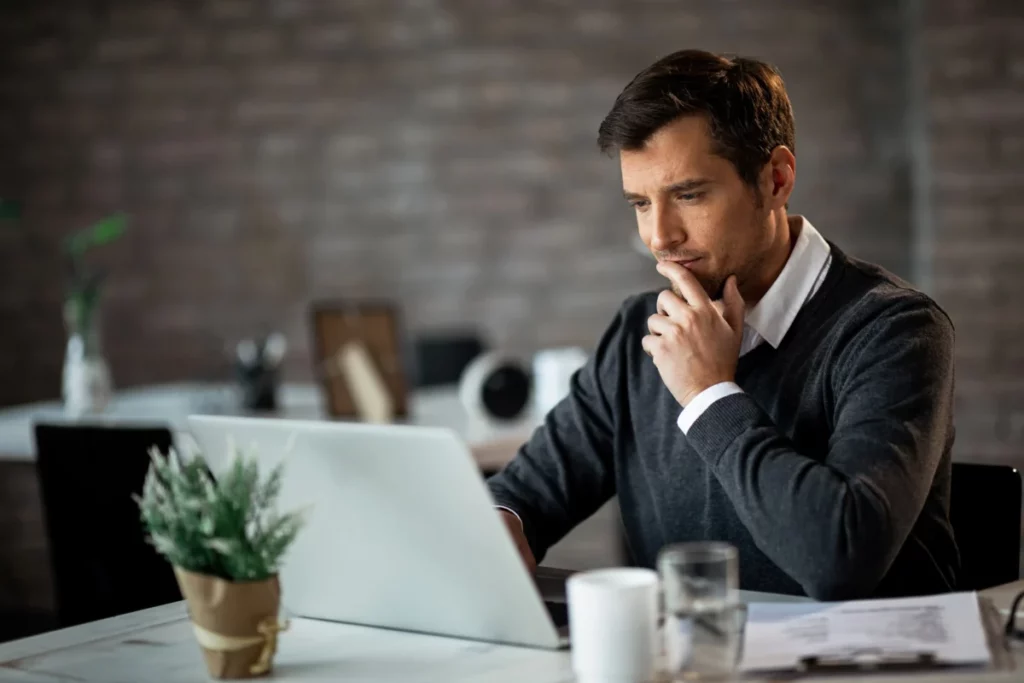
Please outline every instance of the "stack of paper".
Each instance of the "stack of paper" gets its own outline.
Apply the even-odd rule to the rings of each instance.
[[[750,603],[748,609],[743,656],[739,668],[744,671],[795,669],[807,658],[820,658],[831,661],[847,660],[853,663],[902,661],[923,655],[935,663],[951,665],[988,664],[991,657],[982,620],[977,594],[972,592],[923,597],[856,601],[837,603]]]

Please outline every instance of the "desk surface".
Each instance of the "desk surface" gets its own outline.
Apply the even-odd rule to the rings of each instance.
[[[503,682],[567,683],[573,680],[569,653],[514,647],[304,619],[292,619],[290,630],[281,635],[273,680],[291,682],[356,680],[369,683],[389,681]],[[121,683],[155,679],[168,683],[206,680],[205,667],[191,631],[183,603],[180,602],[0,645],[0,682],[51,683],[74,681]],[[863,678],[878,683],[915,680],[1021,682],[1024,665],[1024,649],[1015,648],[1016,670],[930,674],[869,675]],[[1024,587],[1024,581],[989,593],[1001,608],[1005,597]],[[763,596],[745,595],[748,600]]]
[[[236,393],[229,384],[180,383],[126,390],[118,393],[104,414],[75,421],[84,424],[166,425],[177,434],[188,433],[187,417],[191,414],[240,415]],[[441,387],[414,392],[411,397],[409,423],[450,428],[460,435],[484,469],[498,469],[507,462],[540,422],[540,417],[531,411],[519,420],[502,423],[474,419],[463,409],[454,387]],[[52,401],[31,404],[0,410],[0,459],[34,461],[33,424],[38,421],[68,422],[60,402]],[[320,389],[314,384],[285,384],[279,394],[280,407],[271,417],[315,420],[328,419]]]

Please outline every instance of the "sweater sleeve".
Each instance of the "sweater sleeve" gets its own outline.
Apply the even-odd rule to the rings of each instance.
[[[954,369],[952,324],[935,306],[916,298],[877,318],[857,334],[838,359],[830,382],[835,402],[834,425],[826,454],[801,454],[749,394],[733,394],[715,403],[695,421],[686,437],[715,474],[760,549],[817,600],[839,600],[869,596],[883,579],[921,512],[940,461],[953,438],[952,420]]]
[[[536,560],[539,564],[549,548],[614,495],[613,444],[616,388],[621,378],[623,314],[620,310],[584,366],[572,376],[569,395],[556,405],[511,462],[487,482],[495,504],[513,511],[522,521],[525,535]]]

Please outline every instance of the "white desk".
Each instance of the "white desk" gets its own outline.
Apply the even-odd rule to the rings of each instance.
[[[407,682],[412,681],[522,683],[566,683],[573,680],[569,653],[528,649],[294,618],[290,630],[281,635],[272,680],[293,683],[313,681]],[[126,683],[149,680],[171,683],[207,680],[205,668],[188,622],[183,603],[177,603],[0,645],[0,681],[18,683],[57,683],[71,681]],[[1019,683],[1024,677],[1024,649],[1015,650],[1016,670],[864,676],[862,680],[889,683],[917,680],[1007,682]],[[1024,589],[1024,580],[1017,587]]]
[[[179,383],[119,391],[106,411],[101,415],[76,421],[81,424],[165,425],[177,434],[188,433],[187,417],[191,414],[242,414],[232,385],[209,383]],[[542,417],[531,411],[519,420],[502,423],[472,419],[463,408],[453,388],[444,387],[415,392],[411,395],[409,424],[446,427],[457,432],[466,441],[483,470],[497,470],[511,459],[520,445],[528,439]],[[14,407],[0,411],[0,460],[34,461],[33,423],[38,422],[69,422],[58,400]],[[316,420],[329,419],[319,387],[311,384],[285,384],[279,394],[279,408],[270,417]]]

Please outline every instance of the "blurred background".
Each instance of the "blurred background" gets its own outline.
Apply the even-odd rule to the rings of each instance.
[[[479,327],[493,343],[521,353],[563,343],[591,346],[625,296],[661,284],[650,263],[632,248],[636,224],[621,197],[617,163],[596,152],[596,128],[618,92],[635,73],[667,52],[689,46],[758,56],[779,66],[797,115],[798,184],[791,206],[851,254],[880,263],[928,290],[952,315],[958,330],[958,448],[981,457],[1012,458],[1024,439],[1024,363],[1020,221],[1024,211],[1024,23],[1016,0],[874,0],[630,2],[377,0],[97,0],[79,2],[7,1],[0,10],[0,193],[24,203],[22,222],[42,243],[28,243],[13,230],[0,230],[0,405],[57,397],[66,336],[60,310],[66,275],[55,244],[73,230],[119,211],[131,219],[125,237],[95,256],[111,269],[102,305],[103,345],[116,387],[229,376],[224,346],[265,329],[280,329],[291,342],[284,373],[299,380],[312,373],[308,304],[321,297],[396,299],[411,332],[462,323]]]
[[[467,328],[492,347],[526,358],[540,350],[570,346],[590,350],[625,296],[664,284],[635,242],[635,220],[622,198],[617,162],[596,151],[596,127],[633,74],[672,50],[698,48],[761,57],[780,68],[796,111],[798,179],[791,206],[850,254],[879,263],[928,292],[949,312],[957,328],[956,458],[1024,466],[1024,234],[1024,11],[1019,0],[591,0],[5,0],[0,13],[0,196],[19,204],[18,220],[0,225],[0,407],[60,399],[69,332],[62,311],[69,280],[64,244],[70,234],[113,215],[124,215],[128,229],[88,257],[107,272],[97,310],[103,350],[115,390],[177,382],[232,381],[237,342],[278,330],[287,342],[280,378],[285,383],[313,382],[318,362],[311,310],[321,300],[384,301],[399,311],[403,339]]]
[[[632,249],[636,224],[621,197],[617,163],[596,152],[596,128],[618,92],[635,73],[667,52],[690,46],[757,56],[777,65],[786,80],[797,120],[798,185],[791,206],[850,253],[880,263],[929,291],[950,313],[958,329],[958,450],[985,458],[1013,459],[1024,438],[1024,332],[1021,218],[1024,213],[1024,18],[1016,0],[611,1],[469,0],[96,0],[78,2],[6,1],[0,11],[0,194],[23,202],[22,228],[38,238],[31,244],[13,230],[0,230],[0,406],[58,396],[66,336],[60,310],[66,277],[56,244],[72,230],[119,211],[130,217],[125,237],[95,255],[110,271],[102,305],[103,344],[116,387],[229,376],[224,347],[263,330],[281,329],[290,343],[284,376],[301,381],[312,374],[308,305],[324,296],[398,301],[404,326],[412,332],[455,325],[474,325],[495,345],[522,353],[567,343],[589,348],[626,295],[662,284],[649,261]]]

